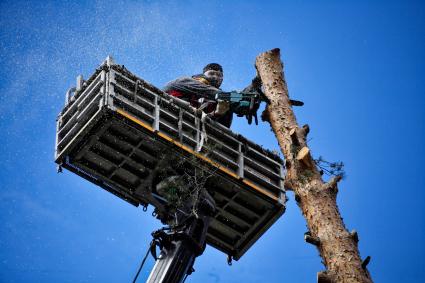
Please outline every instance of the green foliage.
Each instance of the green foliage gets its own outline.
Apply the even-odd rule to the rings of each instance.
[[[325,160],[324,160],[322,156],[319,156],[319,158],[314,160],[314,161],[316,165],[319,169],[321,174],[325,174],[329,176],[340,176],[344,178],[345,177],[344,164],[343,162],[329,162]]]
[[[197,216],[197,206],[200,196],[205,193],[205,185],[209,178],[213,176],[217,168],[213,168],[194,155],[181,156],[177,154],[171,149],[162,153],[158,167],[156,186],[156,192],[167,201],[168,214],[173,214],[179,210],[184,211],[190,214]],[[211,143],[207,143],[202,149],[202,154],[211,158],[214,151],[220,149],[220,145]]]

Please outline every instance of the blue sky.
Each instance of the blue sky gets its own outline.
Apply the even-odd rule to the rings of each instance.
[[[198,73],[207,62],[220,62],[225,70],[224,90],[242,89],[255,74],[254,60],[259,53],[275,47],[281,48],[290,95],[305,102],[305,106],[296,109],[297,121],[311,125],[310,144],[314,155],[333,161],[342,160],[346,165],[347,178],[340,184],[338,203],[347,228],[358,230],[360,239],[359,247],[362,257],[371,256],[370,270],[375,282],[425,282],[425,179],[424,175],[425,115],[425,5],[418,1],[289,1],[86,1],[0,1],[0,158],[2,165],[0,172],[0,282],[131,282],[150,239],[150,232],[161,226],[150,215],[68,172],[57,174],[53,160],[56,116],[62,108],[66,89],[73,85],[78,74],[88,77],[108,54],[112,54],[118,63],[159,87],[177,76]],[[290,192],[287,212],[240,260],[229,267],[224,254],[210,248],[197,260],[194,273],[186,282],[316,282],[316,272],[324,269],[316,249],[304,242],[305,222]],[[236,119],[232,128],[270,149],[277,149],[277,143],[268,125],[249,126],[244,119]],[[150,259],[140,277],[146,278],[154,260]]]

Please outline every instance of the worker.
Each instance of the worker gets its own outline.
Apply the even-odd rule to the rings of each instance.
[[[233,114],[229,109],[229,102],[225,101],[215,101],[215,95],[222,90],[220,89],[223,79],[223,71],[222,66],[216,63],[210,63],[203,68],[203,73],[195,75],[191,77],[182,77],[168,83],[163,90],[170,95],[189,102],[194,107],[200,109],[209,115],[212,119],[225,126],[230,127],[233,118]]]

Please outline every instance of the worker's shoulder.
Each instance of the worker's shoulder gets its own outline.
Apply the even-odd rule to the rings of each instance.
[[[180,77],[173,80],[168,83],[182,83],[189,82],[194,83],[192,82],[197,82],[194,78],[186,76],[182,76],[184,77]]]
[[[180,77],[167,83],[163,90],[167,92],[170,90],[178,89],[181,90],[191,90],[195,89],[197,90],[201,89],[201,90],[208,86],[200,82],[192,77]]]

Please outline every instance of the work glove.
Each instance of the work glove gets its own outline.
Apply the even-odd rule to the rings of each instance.
[[[217,106],[214,112],[214,115],[217,116],[221,116],[228,112],[230,108],[230,103],[227,101],[221,100],[217,100]]]

